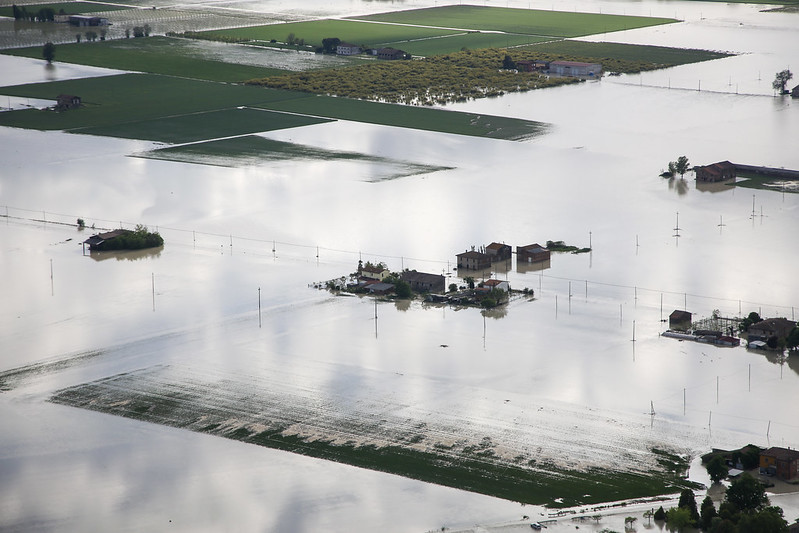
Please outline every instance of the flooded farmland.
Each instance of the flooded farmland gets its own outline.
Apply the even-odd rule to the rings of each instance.
[[[0,270],[3,274],[0,331],[0,529],[14,531],[240,530],[247,531],[418,531],[510,527],[524,515],[549,519],[549,510],[221,437],[241,427],[263,432],[273,423],[304,437],[364,445],[404,441],[411,447],[488,445],[494,455],[582,471],[602,467],[640,473],[656,468],[652,447],[695,458],[712,447],[799,445],[799,427],[787,407],[798,399],[799,362],[741,348],[725,348],[659,337],[671,310],[686,308],[697,317],[759,314],[794,319],[799,300],[794,239],[799,223],[799,196],[780,190],[698,186],[689,173],[684,181],[658,178],[668,162],[685,153],[694,165],[723,161],[799,169],[797,100],[772,96],[773,73],[796,63],[798,14],[764,13],[756,6],[684,2],[601,2],[603,12],[682,17],[686,23],[603,36],[617,41],[728,50],[743,53],[729,59],[450,106],[471,112],[524,118],[552,124],[547,134],[525,142],[500,141],[340,121],[260,134],[264,139],[313,147],[321,153],[368,154],[372,159],[312,157],[211,165],[137,157],[167,147],[162,143],[0,128]],[[515,299],[499,312],[335,296],[309,285],[354,272],[359,260],[446,274],[448,283],[463,283],[454,254],[495,241],[521,245],[550,240],[593,248],[590,254],[554,254],[547,270],[527,270],[512,261],[494,273],[516,289],[531,288],[536,297]],[[93,230],[138,224],[160,231],[165,248],[138,254],[84,253],[80,244]],[[56,63],[55,74],[34,61],[2,57],[4,85],[99,72]],[[344,15],[423,6],[425,2],[361,2],[334,9],[321,1],[304,6],[306,17],[336,11]],[[175,403],[155,425],[136,415],[134,400],[162,395]],[[249,9],[303,16],[292,2],[241,3]],[[799,516],[799,498],[775,495],[790,522]],[[595,3],[532,4],[535,8],[597,11]],[[386,168],[388,160],[437,171],[400,174]],[[580,529],[623,528],[623,514]],[[690,478],[706,483],[705,473],[694,467]],[[575,529],[569,517],[551,530]],[[74,226],[79,216],[90,226],[81,232]]]

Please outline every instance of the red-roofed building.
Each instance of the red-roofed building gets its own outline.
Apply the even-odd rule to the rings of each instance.
[[[693,169],[695,173],[697,181],[708,182],[717,182],[735,178],[736,176],[736,166],[729,161],[723,161],[704,166],[694,166]]]

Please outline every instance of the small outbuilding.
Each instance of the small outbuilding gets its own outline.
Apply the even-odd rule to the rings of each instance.
[[[71,95],[65,94],[61,94],[57,96],[55,110],[61,111],[79,108],[82,104],[82,100],[80,96]]]
[[[690,312],[678,310],[674,310],[669,316],[669,328],[674,330],[685,331],[689,330],[691,327],[692,314]]]
[[[89,245],[90,250],[100,251],[104,248],[104,244],[122,235],[132,233],[131,230],[119,229],[113,231],[96,234],[90,237],[83,242],[84,245]]]
[[[505,292],[509,292],[510,288],[509,284],[507,281],[495,279],[490,279],[483,282],[481,286],[488,288],[490,290],[500,290]]]
[[[550,259],[551,254],[549,250],[537,243],[524,246],[517,246],[516,250],[517,256],[517,263],[533,263],[542,262]]]

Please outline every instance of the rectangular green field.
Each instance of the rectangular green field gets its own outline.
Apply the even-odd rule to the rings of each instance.
[[[367,46],[376,46],[381,43],[400,42],[431,37],[455,34],[460,32],[431,28],[424,28],[409,26],[340,20],[318,20],[318,21],[278,24],[202,32],[213,37],[227,37],[265,41],[275,40],[281,42],[285,42],[289,34],[294,34],[296,39],[304,39],[305,43],[317,47],[322,46],[322,40],[326,38],[338,38],[342,41]]]
[[[533,35],[560,37],[576,37],[677,22],[675,19],[601,14],[578,13],[524,9],[458,5],[408,10],[358,17],[357,20],[364,20],[404,24],[413,24],[457,29],[486,30]]]
[[[230,63],[203,58],[187,46],[187,42],[183,39],[156,36],[144,39],[122,39],[80,43],[58,44],[56,50],[56,60],[62,62],[133,71],[186,77],[205,80],[238,82],[258,77],[264,77],[285,72],[277,69]],[[4,50],[3,54],[42,59],[42,47],[23,48]]]
[[[591,58],[599,60],[612,60],[635,61],[658,64],[663,66],[678,65],[727,57],[731,54],[694,49],[676,48],[658,46],[600,42],[591,42],[567,40],[540,43],[524,49],[528,51],[584,58]]]
[[[431,56],[456,52],[465,48],[472,50],[491,48],[502,48],[533,44],[550,40],[550,38],[524,35],[493,33],[462,33],[454,35],[399,43],[387,43],[386,46],[399,48],[415,56]]]
[[[113,4],[106,4],[98,2],[90,2],[77,1],[73,2],[48,3],[36,4],[18,4],[19,8],[25,7],[28,13],[36,13],[41,9],[48,8],[53,9],[56,14],[72,14],[77,14],[112,11],[130,9],[130,6],[117,5]],[[13,5],[0,6],[0,16],[13,17]]]
[[[275,102],[268,105],[269,109],[310,114],[330,118],[447,133],[511,140],[523,140],[547,133],[548,124],[519,119],[435,109],[323,96],[316,96],[305,100]]]
[[[275,112],[251,108],[237,108],[186,114],[153,119],[72,130],[73,133],[156,141],[170,143],[182,143],[305,126],[332,121],[327,119]]]
[[[54,100],[60,93],[81,96],[83,104],[80,109],[61,112],[42,110],[15,111],[0,113],[0,125],[43,130],[69,130],[117,126],[121,127],[125,124],[202,112],[230,109],[240,106],[269,103],[292,98],[308,99],[309,95],[293,92],[267,89],[258,87],[226,84],[147,74],[125,74],[121,75],[61,81],[0,88],[0,94]]]

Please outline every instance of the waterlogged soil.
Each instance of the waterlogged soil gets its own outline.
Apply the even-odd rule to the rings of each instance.
[[[188,368],[159,366],[114,376],[59,391],[51,398],[53,402],[213,435],[450,486],[525,503],[563,507],[670,493],[691,485],[677,476],[686,469],[678,438],[671,452],[658,449],[654,441],[634,436],[647,426],[644,419],[616,418],[618,414],[551,403],[538,406],[512,426],[492,420],[444,410],[428,411],[374,391],[323,396],[312,387],[292,387],[299,377],[274,367],[267,378],[254,379],[242,373],[194,371]],[[580,420],[579,429],[561,422]],[[616,461],[617,468],[605,468]]]

